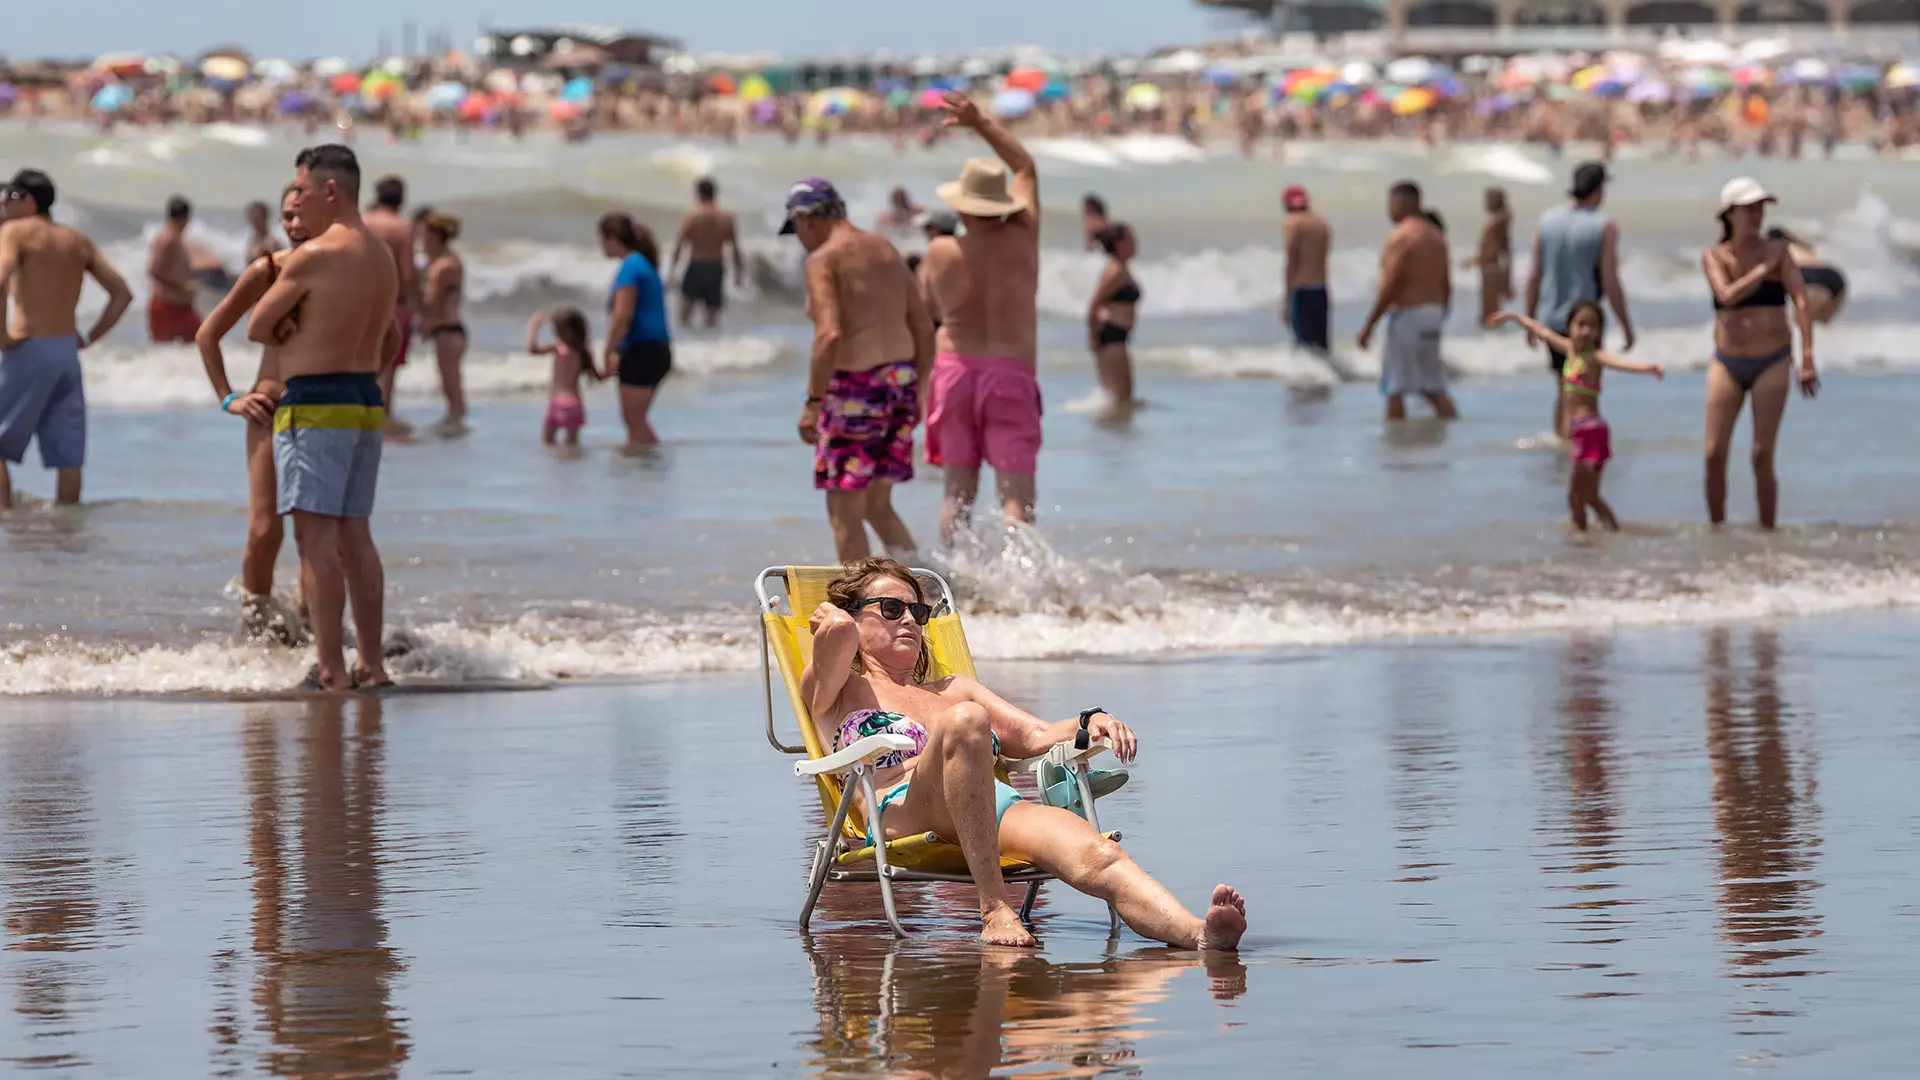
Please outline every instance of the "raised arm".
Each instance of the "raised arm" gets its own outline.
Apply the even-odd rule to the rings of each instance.
[[[948,126],[961,126],[975,131],[1007,167],[1011,175],[1009,186],[1011,194],[1026,203],[1037,228],[1040,205],[1036,164],[1031,155],[1017,139],[995,119],[982,111],[964,94],[948,91],[942,105],[948,115],[944,122]]]
[[[123,278],[89,241],[86,271],[108,294],[108,302],[93,326],[82,340],[82,346],[88,346],[104,337],[119,321],[131,303],[133,295]],[[0,274],[0,281],[5,281],[5,276]]]
[[[817,718],[830,714],[852,672],[852,664],[858,649],[858,629],[850,614],[829,602],[822,602],[811,615],[809,624],[813,639],[812,660],[803,671],[801,679],[802,694],[812,715]]]
[[[231,289],[218,303],[197,331],[195,342],[216,398],[223,400],[233,392],[226,370],[221,340],[239,323],[246,313],[266,292],[272,276],[271,255],[265,255],[249,264]]]
[[[1073,739],[1078,731],[1078,717],[1049,723],[1006,701],[973,679],[963,676],[955,676],[954,688],[987,711],[993,733],[1000,741],[1002,755],[1009,758],[1026,758],[1040,756],[1059,743]],[[1138,742],[1130,729],[1102,711],[1090,719],[1089,731],[1092,738],[1110,738],[1117,757],[1125,763],[1134,759]]]
[[[248,339],[262,344],[278,344],[275,334],[283,321],[294,312],[311,290],[311,281],[324,257],[313,245],[306,245],[290,253],[282,262],[278,276],[254,306],[248,325]]]
[[[1570,354],[1572,349],[1570,341],[1563,335],[1553,330],[1532,317],[1506,311],[1499,311],[1486,320],[1489,327],[1511,322],[1521,326],[1533,336],[1545,341],[1551,348],[1563,354]]]
[[[1599,270],[1603,292],[1620,325],[1623,337],[1623,349],[1630,350],[1634,347],[1636,337],[1627,302],[1626,295],[1619,276],[1618,242],[1619,232],[1617,223],[1609,221],[1603,231]]]
[[[551,344],[542,344],[540,340],[540,332],[547,320],[547,312],[543,310],[535,312],[529,321],[526,331],[526,350],[532,355],[550,355],[556,351],[556,346]]]

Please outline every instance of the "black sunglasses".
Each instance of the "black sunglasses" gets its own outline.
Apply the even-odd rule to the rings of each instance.
[[[925,626],[931,617],[932,609],[930,605],[917,602],[911,603],[892,597],[874,597],[852,601],[846,609],[855,614],[863,607],[876,606],[882,618],[891,621],[898,621],[904,616],[910,614],[917,625]]]

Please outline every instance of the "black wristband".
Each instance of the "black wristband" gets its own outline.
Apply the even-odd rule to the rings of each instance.
[[[823,397],[819,396],[809,396],[806,400],[806,405],[814,405],[823,403]]]
[[[1079,714],[1079,721],[1083,726],[1087,724],[1093,715],[1107,712],[1103,707],[1096,706],[1090,708],[1081,710]]]

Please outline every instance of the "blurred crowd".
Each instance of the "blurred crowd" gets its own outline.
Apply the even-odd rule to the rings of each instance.
[[[332,125],[349,135],[368,126],[403,140],[435,128],[510,133],[550,128],[575,141],[598,131],[653,131],[734,139],[758,133],[824,142],[844,133],[883,134],[902,146],[939,140],[937,100],[946,89],[967,89],[1014,129],[1037,136],[1161,134],[1201,143],[1233,139],[1249,154],[1269,140],[1407,137],[1433,141],[1460,139],[1651,144],[1688,154],[1709,143],[1734,153],[1798,156],[1856,140],[1888,153],[1920,143],[1914,105],[1920,68],[1840,56],[1798,55],[1763,42],[1740,51],[1711,41],[1683,41],[1653,52],[1557,53],[1441,60],[1409,55],[1378,65],[1368,60],[1265,54],[1247,46],[1207,51],[1189,48],[1143,59],[1060,60],[1032,52],[1000,61],[730,68],[679,55],[663,65],[500,66],[456,52],[429,58],[391,58],[363,68],[338,58],[299,63],[226,51],[190,60],[115,53],[82,65],[20,64],[0,68],[0,115],[88,119],[102,126],[212,123]]]

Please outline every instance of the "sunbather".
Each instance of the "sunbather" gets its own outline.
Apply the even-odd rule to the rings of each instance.
[[[929,660],[922,629],[931,612],[909,568],[888,558],[871,558],[850,565],[828,586],[828,599],[812,613],[813,661],[802,674],[802,687],[823,742],[838,750],[867,735],[884,731],[911,737],[915,749],[878,759],[875,777],[885,836],[873,832],[876,808],[864,807],[871,840],[882,841],[929,831],[961,848],[978,890],[986,943],[1029,947],[1036,944],[1007,900],[999,862],[1003,850],[1028,860],[1081,892],[1108,901],[1135,932],[1178,947],[1233,950],[1246,929],[1243,898],[1228,885],[1215,886],[1205,918],[1194,916],[1114,843],[1070,810],[1030,803],[994,776],[995,756],[1034,757],[1075,736],[1079,719],[1047,723],[1003,700],[970,677],[955,675],[924,682]],[[1136,738],[1128,727],[1104,712],[1093,714],[1088,729],[1094,738],[1107,738],[1122,762],[1134,758]]]

